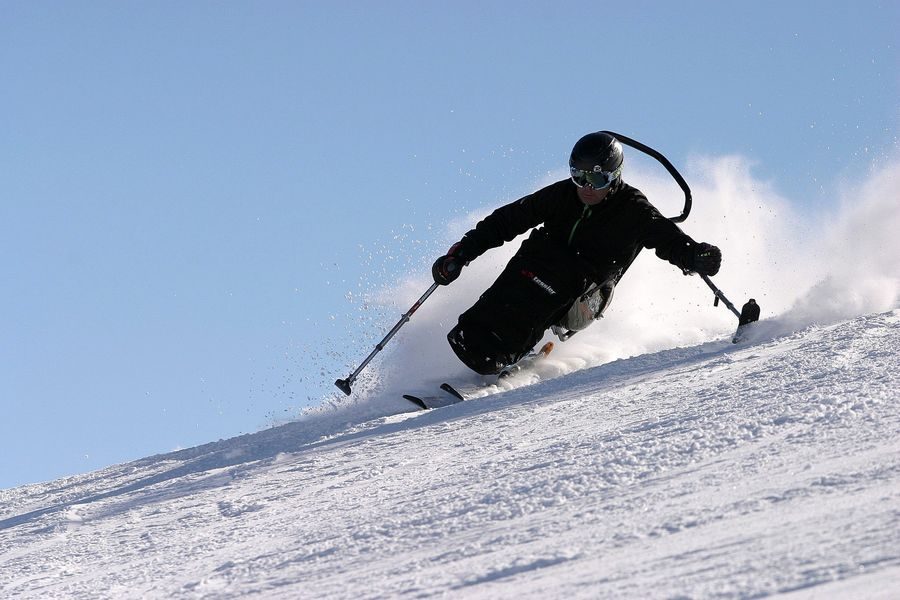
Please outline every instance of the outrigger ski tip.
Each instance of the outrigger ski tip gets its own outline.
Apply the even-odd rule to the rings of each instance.
[[[748,327],[759,320],[760,314],[760,307],[752,297],[743,306],[739,318],[739,324],[732,339],[732,343],[738,343],[743,340],[747,332]]]
[[[715,297],[713,306],[719,306],[720,299],[730,311],[737,317],[739,322],[738,327],[732,339],[732,343],[739,343],[743,338],[746,326],[759,320],[760,316],[760,308],[754,298],[750,298],[743,306],[739,313],[736,308],[721,291],[711,280],[707,275],[700,274],[700,276],[713,292]]]

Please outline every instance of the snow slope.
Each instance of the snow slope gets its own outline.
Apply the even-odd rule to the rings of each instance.
[[[275,598],[496,597],[641,598],[664,597],[900,597],[900,309],[783,335],[757,335],[757,342],[737,347],[722,341],[634,357],[431,412],[399,412],[360,423],[350,413],[328,412],[269,430],[45,484],[0,491],[0,596],[23,598],[223,598],[243,596]],[[382,399],[383,405],[406,411],[403,401]]]

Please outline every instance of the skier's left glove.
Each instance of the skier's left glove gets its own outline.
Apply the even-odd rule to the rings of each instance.
[[[448,285],[458,278],[462,269],[468,262],[465,258],[461,249],[461,243],[455,243],[449,250],[447,254],[437,259],[433,265],[432,270],[433,280],[440,285]]]
[[[720,249],[713,245],[706,243],[698,243],[694,246],[693,253],[691,270],[703,275],[713,276],[719,271],[721,265],[722,255]]]

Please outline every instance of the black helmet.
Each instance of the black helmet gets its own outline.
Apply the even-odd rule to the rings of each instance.
[[[569,161],[570,170],[573,179],[577,185],[582,186],[589,184],[596,188],[607,187],[620,177],[624,156],[621,144],[616,138],[606,132],[595,132],[583,136],[575,145],[572,150]],[[591,175],[603,173],[605,177],[596,178]],[[594,181],[606,178],[606,184],[602,185],[602,181]]]

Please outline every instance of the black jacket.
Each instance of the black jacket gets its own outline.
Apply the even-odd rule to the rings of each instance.
[[[662,215],[639,190],[622,182],[598,205],[588,207],[578,198],[576,186],[569,178],[550,185],[496,210],[477,224],[461,241],[460,252],[463,258],[471,260],[539,225],[523,243],[516,257],[534,265],[537,270],[544,268],[552,272],[571,274],[570,284],[582,290],[570,289],[577,296],[592,283],[617,282],[643,247],[655,249],[657,256],[683,269],[692,269],[695,242],[674,223]]]

